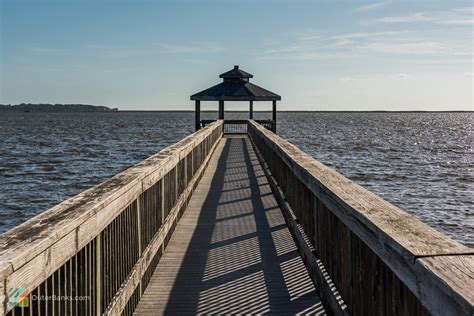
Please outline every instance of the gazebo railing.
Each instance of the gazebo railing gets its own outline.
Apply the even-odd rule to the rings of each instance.
[[[247,134],[248,120],[224,120],[224,134]],[[255,122],[259,123],[265,128],[271,131],[275,132],[275,124],[273,120],[255,120]],[[201,120],[201,126],[204,127],[209,124],[217,120]]]
[[[246,120],[224,120],[224,134],[247,134],[248,121]]]
[[[248,120],[224,120],[224,134],[247,134],[247,132]],[[215,121],[216,120],[201,120],[201,124],[203,128],[204,127],[209,124]]]

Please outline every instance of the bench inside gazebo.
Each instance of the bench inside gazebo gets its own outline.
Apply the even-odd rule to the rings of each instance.
[[[246,120],[225,120],[224,101],[249,101],[249,119],[253,119],[253,101],[272,101],[272,119],[262,120],[255,120],[264,126],[268,129],[276,133],[276,113],[277,109],[276,102],[281,100],[281,96],[254,84],[250,82],[250,78],[253,78],[253,75],[240,69],[236,64],[233,69],[222,74],[218,77],[223,78],[223,82],[191,96],[191,100],[195,100],[195,126],[196,131],[215,120],[201,120],[201,101],[218,101],[219,106],[218,115],[218,120],[224,120],[224,126],[239,126],[246,125]],[[228,132],[234,131],[238,133],[238,129],[226,128]]]

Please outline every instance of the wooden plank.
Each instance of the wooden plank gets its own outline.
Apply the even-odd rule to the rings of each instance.
[[[472,253],[473,250],[452,240],[405,212],[316,160],[276,134],[271,133],[255,122],[250,121],[253,128],[271,149],[282,158],[296,176],[319,198],[324,202],[332,205],[332,211],[345,222],[349,225],[360,226],[359,222],[369,226],[378,236],[380,241],[392,242],[397,251],[406,251],[414,261],[415,256],[428,255],[435,255],[455,253],[461,254]],[[360,232],[361,236],[366,238],[367,232]]]
[[[40,284],[59,267],[72,257],[95,237],[97,233],[109,224],[115,217],[118,210],[122,211],[120,207],[131,203],[141,191],[139,186],[135,186],[134,188],[125,193],[119,198],[104,207],[91,217],[84,222],[77,228],[49,247],[46,252],[29,261],[13,272],[6,278],[7,288],[21,288],[34,289]]]
[[[124,193],[139,183],[136,178],[135,172],[127,171],[114,177],[97,186],[69,199],[64,202],[18,226],[9,231],[0,237],[0,258],[6,260],[12,264],[15,270],[38,254],[69,233],[87,218],[108,204],[121,197]]]
[[[163,243],[171,228],[177,219],[181,207],[185,204],[192,193],[194,188],[194,184],[199,181],[200,176],[206,168],[211,158],[211,154],[210,153],[206,158],[190,182],[177,201],[157,233],[142,253],[127,279],[115,295],[112,302],[109,306],[105,313],[107,315],[120,315],[125,308],[137,287],[139,287],[143,276],[158,250],[162,247]],[[211,153],[214,151],[218,144],[216,141],[211,150]]]
[[[217,314],[257,314],[270,311],[291,314],[297,313],[320,314],[324,312],[316,293],[312,282],[308,276],[284,220],[250,144],[246,138],[224,138],[219,145],[171,238],[169,243],[136,310],[136,315],[147,315],[151,313],[163,312]],[[224,190],[229,185],[235,189],[230,191]]]
[[[144,179],[154,176],[158,181],[157,176],[161,177],[174,167],[174,164],[192,150],[194,146],[222,125],[222,121],[217,121],[208,127],[186,137],[178,143],[164,149],[157,154],[94,187],[83,192],[34,217],[26,222],[12,229],[0,237],[0,278],[8,273],[8,263],[12,264],[15,270],[74,229],[88,218],[112,202],[123,197],[124,193],[137,186],[143,191],[142,182],[145,182],[144,190],[148,182]],[[124,204],[116,213],[120,212],[127,205]]]
[[[222,130],[222,122],[219,121],[185,138],[180,142],[163,150],[159,153],[104,182],[76,196],[71,198],[15,228],[0,237],[0,276],[2,280],[7,279],[8,286],[17,287],[23,287],[29,290],[33,289],[75,254],[78,250],[89,242],[130,204],[146,187],[152,177],[163,176],[165,170],[171,170],[181,158],[190,153],[197,144],[217,130]],[[5,288],[2,295],[6,296]]]
[[[289,172],[308,188],[336,218],[340,221],[380,258],[390,269],[423,303],[431,312],[438,311],[437,303],[430,300],[423,300],[426,295],[421,293],[431,293],[430,297],[437,297],[442,301],[446,301],[453,306],[442,306],[448,314],[458,300],[448,300],[453,296],[466,297],[467,288],[458,288],[456,293],[445,287],[426,287],[420,280],[427,276],[413,264],[418,257],[431,256],[460,255],[472,254],[474,250],[450,239],[403,211],[317,161],[296,147],[280,137],[267,131],[260,125],[250,120],[249,129],[251,137],[262,142],[266,147],[261,150],[268,150],[275,156],[282,160]],[[336,247],[331,247],[326,251],[340,250]],[[328,268],[333,269],[333,263],[329,261]],[[357,277],[362,274],[358,273],[352,276]],[[324,227],[332,228],[334,224]],[[298,204],[297,200],[290,204]],[[357,295],[361,291],[353,291]],[[359,251],[366,251],[362,247]],[[359,269],[366,269],[361,265]],[[360,300],[354,296],[355,301]],[[338,267],[333,270],[338,272]]]
[[[285,218],[285,221],[295,241],[299,251],[308,271],[309,275],[312,279],[314,284],[319,287],[319,293],[321,293],[322,302],[326,305],[326,310],[330,310],[335,315],[350,315],[350,313],[347,309],[347,307],[342,299],[334,289],[334,285],[325,270],[319,259],[314,255],[314,251],[310,243],[308,238],[299,226],[291,206],[287,201],[281,189],[276,181],[270,173],[263,158],[255,147],[254,149],[261,165],[267,177],[273,193],[280,207]]]
[[[8,289],[6,286],[5,281],[2,281],[0,284],[0,313],[1,315],[5,315],[7,310],[7,306],[8,302],[7,301],[7,297],[6,292],[7,294]]]
[[[420,272],[420,282],[421,296],[423,300],[432,302],[432,313],[436,315],[474,315],[474,255],[458,255],[454,256],[446,256],[426,257],[417,259],[416,265]],[[452,295],[435,295],[439,292],[451,294]],[[428,290],[435,287],[436,291]]]

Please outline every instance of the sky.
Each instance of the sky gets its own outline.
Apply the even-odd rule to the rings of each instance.
[[[252,82],[282,96],[279,110],[473,110],[473,61],[474,7],[470,0],[373,1],[213,0],[144,1],[140,0],[0,0],[0,104],[35,103],[77,103],[101,105],[127,110],[192,110],[194,105],[189,96],[220,82],[218,75],[237,65],[254,75]],[[230,109],[247,109],[247,103],[229,104]],[[256,110],[270,110],[271,104],[261,103],[255,105]],[[204,109],[216,109],[217,103],[202,104]]]

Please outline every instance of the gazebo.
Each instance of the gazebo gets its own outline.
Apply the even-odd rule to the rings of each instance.
[[[249,119],[253,119],[253,101],[272,101],[272,120],[265,121],[266,125],[271,122],[271,130],[276,131],[276,101],[281,100],[281,96],[269,91],[250,82],[250,78],[253,78],[253,75],[240,69],[237,64],[233,69],[222,74],[218,77],[223,78],[223,82],[193,95],[189,98],[195,101],[195,122],[196,130],[200,129],[202,124],[208,122],[200,120],[200,101],[218,101],[219,105],[219,111],[218,118],[225,121],[224,116],[224,101],[249,101]]]

